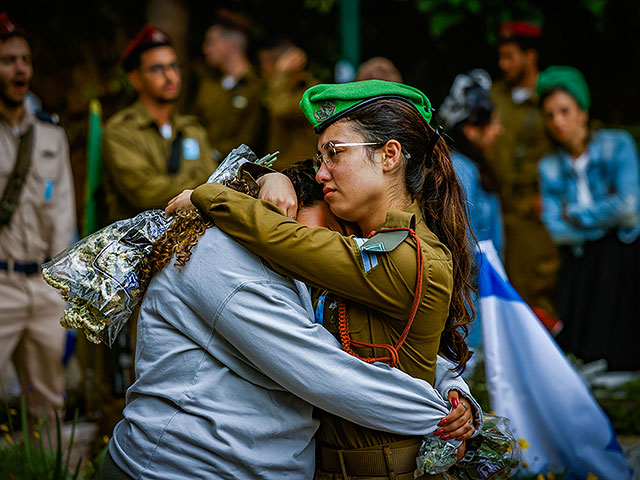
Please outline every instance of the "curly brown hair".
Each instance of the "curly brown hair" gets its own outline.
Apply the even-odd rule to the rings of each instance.
[[[140,283],[147,286],[152,277],[166,266],[175,255],[176,259],[176,268],[183,268],[191,257],[191,251],[205,231],[215,224],[211,219],[201,214],[199,210],[178,210],[174,215],[174,219],[162,236],[155,242],[146,263],[140,273]]]

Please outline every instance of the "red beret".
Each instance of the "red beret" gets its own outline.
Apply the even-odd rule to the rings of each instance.
[[[134,69],[139,59],[140,54],[147,50],[155,47],[168,45],[172,46],[172,41],[168,34],[157,27],[153,25],[146,25],[129,44],[124,51],[121,58],[121,62],[125,70],[129,71]]]
[[[20,26],[15,23],[4,11],[0,15],[0,38],[3,39],[8,38],[13,36],[17,36],[26,37],[25,33]]]
[[[510,21],[502,23],[500,30],[500,38],[507,39],[512,37],[539,38],[541,35],[541,30],[540,26],[530,22],[524,21]]]

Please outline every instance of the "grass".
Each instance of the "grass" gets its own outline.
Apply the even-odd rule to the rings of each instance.
[[[74,467],[69,467],[76,426],[78,421],[78,409],[74,414],[69,442],[67,446],[63,449],[62,424],[60,419],[56,414],[55,429],[55,441],[51,437],[51,430],[48,418],[43,419],[35,424],[33,432],[29,431],[29,423],[27,418],[25,397],[21,397],[19,419],[20,426],[18,430],[13,423],[17,423],[17,412],[5,403],[5,408],[7,416],[7,424],[1,424],[0,429],[4,438],[4,445],[0,447],[0,464],[3,468],[0,472],[0,480],[90,480],[99,478],[100,467],[106,451],[106,445],[93,461],[88,462],[88,468],[81,474],[80,470],[81,458]]]

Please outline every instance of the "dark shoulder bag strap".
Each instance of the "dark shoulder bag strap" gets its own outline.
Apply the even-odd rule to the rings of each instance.
[[[33,125],[31,125],[25,133],[20,138],[15,167],[7,182],[5,190],[0,201],[0,228],[9,224],[14,213],[18,206],[20,194],[25,182],[31,161],[31,155],[33,140]]]
[[[182,133],[180,130],[176,135],[176,136],[171,145],[168,161],[167,167],[170,174],[174,174],[179,171],[181,161],[182,153]]]

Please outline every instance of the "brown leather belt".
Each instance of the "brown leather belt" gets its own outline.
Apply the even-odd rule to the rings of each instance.
[[[320,459],[320,469],[326,472],[339,473],[345,476],[349,475],[356,476],[377,476],[391,478],[395,476],[414,472],[416,468],[416,459],[420,445],[420,440],[409,445],[394,447],[393,444],[360,449],[338,450],[321,446],[319,451]]]

